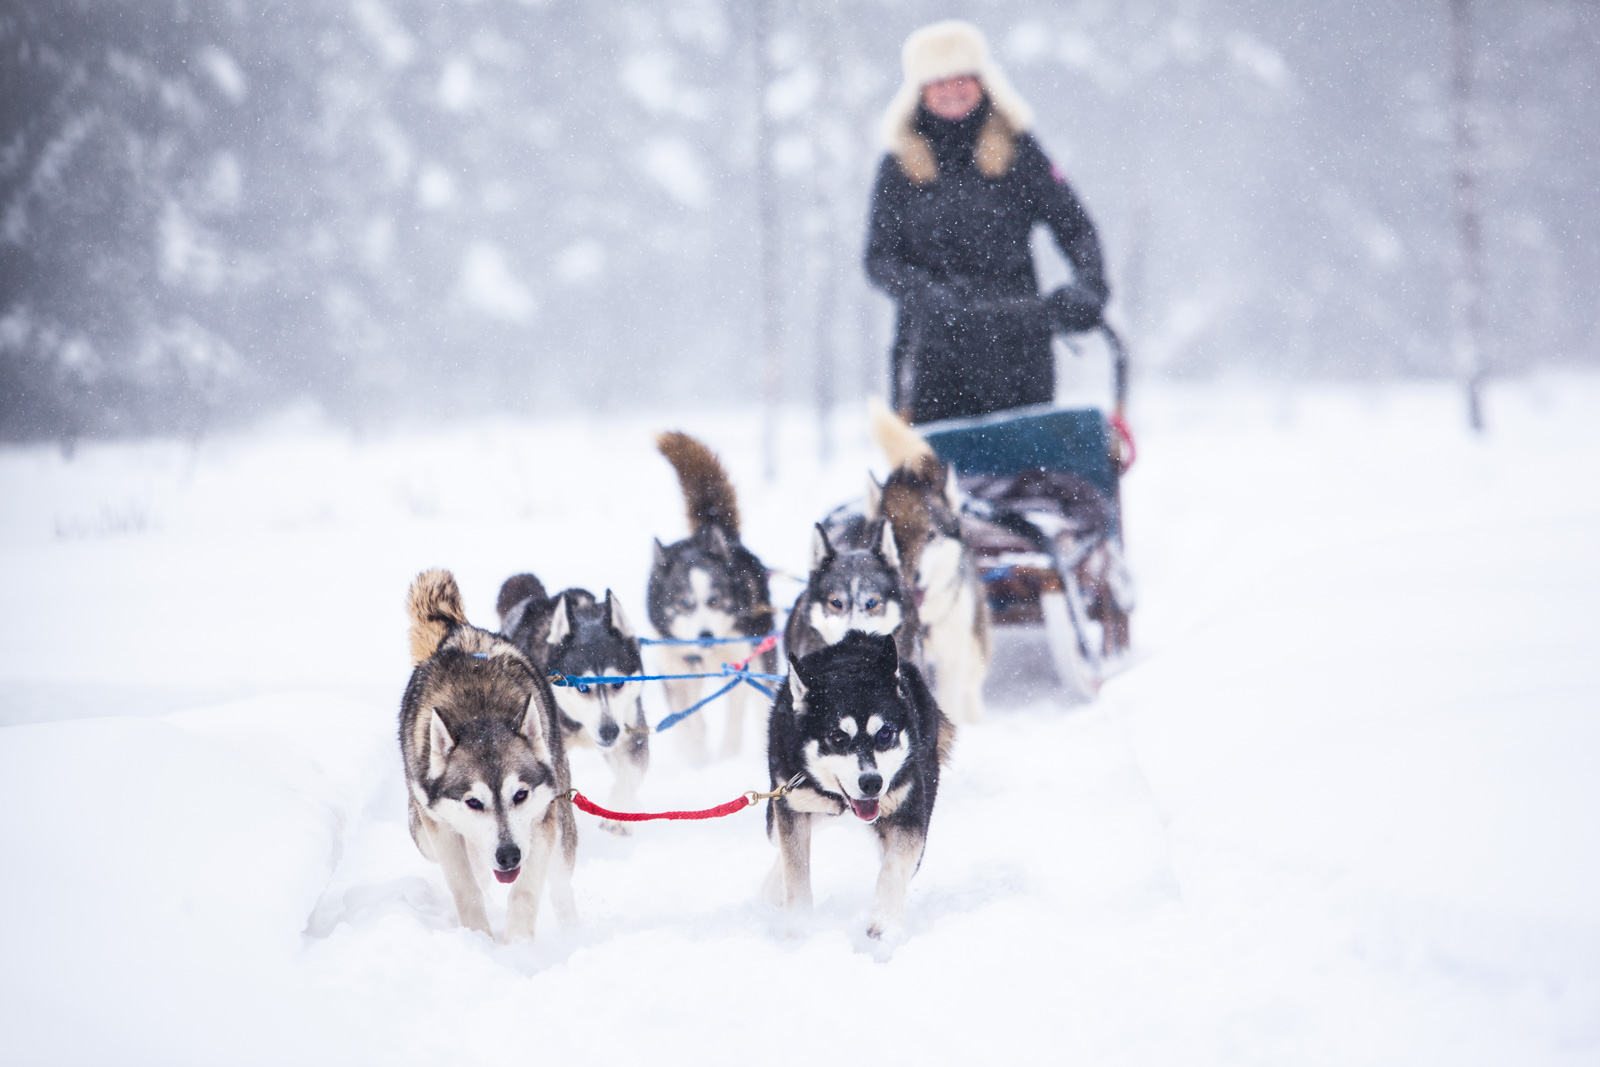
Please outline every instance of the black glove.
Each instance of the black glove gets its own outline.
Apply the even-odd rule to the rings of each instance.
[[[1045,298],[1047,314],[1052,330],[1059,333],[1074,333],[1087,331],[1101,324],[1103,301],[1094,294],[1078,285],[1067,285],[1056,289]]]

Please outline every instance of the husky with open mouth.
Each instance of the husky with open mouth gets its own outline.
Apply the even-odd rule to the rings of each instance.
[[[943,763],[947,760],[956,729],[939,709],[915,665],[900,660],[893,637],[852,631],[837,642],[791,663],[787,684],[779,693],[769,716],[768,752],[772,789],[796,781],[795,788],[768,804],[768,831],[781,852],[768,883],[768,896],[794,914],[811,908],[810,844],[813,819],[848,815],[871,825],[879,840],[882,858],[868,934],[876,939],[902,923],[905,889],[921,862]]]
[[[584,677],[636,678],[644,674],[638,642],[613,593],[608,589],[602,602],[585,589],[571,588],[548,598],[541,582],[533,574],[518,574],[503,583],[498,600],[502,633],[511,638],[537,666],[581,682]],[[615,781],[606,806],[624,811],[634,808],[639,786],[649,766],[649,730],[642,703],[643,680],[553,687],[565,744],[601,749]],[[625,824],[604,819],[601,828],[622,836],[631,832]]]
[[[505,938],[532,938],[547,875],[557,916],[570,925],[577,919],[570,885],[578,838],[572,808],[561,798],[570,787],[568,764],[553,696],[543,673],[510,641],[468,623],[457,584],[449,571],[435,569],[418,574],[409,591],[410,645],[414,669],[402,700],[399,735],[408,794],[410,831],[421,853],[441,865],[463,927],[490,933],[483,891],[490,877],[510,887]]]

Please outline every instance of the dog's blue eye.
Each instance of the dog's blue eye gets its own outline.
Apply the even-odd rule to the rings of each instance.
[[[707,597],[706,604],[707,607],[716,607],[719,603],[720,598],[715,595]]]
[[[512,801],[514,805],[519,805],[528,799],[529,791],[525,788],[517,791],[513,796]]]
[[[842,599],[838,598],[832,598],[830,601],[830,605],[837,610],[843,610],[844,606]]]
[[[879,605],[879,601],[875,598],[868,598],[864,606],[866,610],[874,610]]]
[[[678,605],[681,610],[688,611],[692,610],[696,604],[691,598],[684,598],[679,600]]]
[[[897,731],[891,727],[886,727],[878,733],[876,740],[878,748],[885,750],[893,747],[897,740]]]
[[[611,683],[610,689],[614,692],[620,692],[623,688],[625,683],[617,682],[615,683]]]
[[[471,797],[466,799],[465,803],[468,808],[476,811],[480,811],[484,809],[484,805],[482,801],[475,797]]]

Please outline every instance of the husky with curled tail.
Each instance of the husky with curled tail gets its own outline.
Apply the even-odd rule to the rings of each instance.
[[[408,594],[409,638],[414,668],[400,707],[399,738],[409,799],[410,833],[424,856],[440,864],[463,926],[490,934],[484,891],[490,879],[510,886],[504,938],[531,939],[548,876],[553,907],[565,924],[576,922],[571,882],[578,839],[571,805],[563,798],[571,782],[554,699],[543,673],[510,641],[468,623],[458,587],[450,572],[436,568],[417,575]]]
[[[740,520],[734,488],[717,456],[699,440],[677,431],[659,435],[656,445],[676,472],[686,505],[690,536],[667,546],[656,539],[647,596],[649,618],[660,638],[707,643],[663,645],[659,660],[663,673],[707,673],[751,655],[759,641],[774,629],[767,569],[740,541]],[[729,712],[721,753],[728,757],[740,751],[747,705],[766,703],[752,687],[738,684],[724,699]],[[724,684],[717,679],[673,680],[664,684],[672,712],[683,710]],[[707,756],[707,729],[703,712],[682,720],[676,729],[692,762],[703,762]],[[776,671],[776,653],[769,651],[750,663],[753,670],[772,673]]]
[[[638,788],[649,766],[649,730],[642,703],[643,671],[639,645],[617,599],[608,588],[602,601],[583,588],[570,588],[551,598],[535,575],[523,573],[509,578],[502,586],[497,603],[502,633],[510,638],[536,666],[581,681],[586,677],[610,677],[624,680],[576,686],[553,686],[564,742],[571,747],[598,747],[614,775],[614,784],[606,804],[614,810],[630,810],[635,806]],[[603,819],[599,827],[622,837],[632,833],[627,824]]]
[[[894,469],[882,487],[870,484],[865,508],[868,517],[886,517],[900,549],[902,572],[912,588],[922,629],[922,651],[941,708],[958,722],[976,723],[984,719],[983,686],[992,659],[991,624],[988,602],[960,523],[960,496],[953,471],[940,462],[925,438],[878,401],[870,406],[871,433]]]

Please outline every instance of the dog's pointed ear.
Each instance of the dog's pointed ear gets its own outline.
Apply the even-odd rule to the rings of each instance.
[[[901,562],[898,547],[892,525],[885,519],[879,519],[880,528],[876,540],[879,554],[885,563],[895,571],[900,570]]]
[[[540,689],[536,687],[530,695],[529,699],[516,726],[516,732],[528,740],[538,759],[545,760],[549,759],[545,741],[544,718],[543,714],[544,704]]]
[[[945,469],[946,475],[944,489],[944,494],[947,505],[953,510],[959,511],[961,496],[956,474],[953,465],[948,465]]]
[[[881,511],[883,490],[882,484],[878,482],[874,474],[869,470],[867,474],[867,482],[864,500],[864,511],[866,518],[870,521],[878,518]]]
[[[653,568],[658,570],[665,569],[668,565],[667,550],[659,538],[653,538]]]
[[[820,522],[813,526],[812,547],[812,569],[817,569],[829,558],[835,554],[835,550],[828,537],[825,528]]]
[[[572,616],[572,604],[563,592],[557,599],[551,621],[549,632],[546,640],[549,645],[557,645],[569,635],[575,628],[575,621]]]
[[[731,561],[733,553],[726,534],[720,525],[711,525],[709,529],[708,539],[709,543],[709,549],[712,555],[724,561]]]
[[[612,591],[608,588],[605,595],[606,609],[606,625],[625,638],[630,640],[634,639],[634,634],[623,613],[621,606]]]
[[[455,746],[455,741],[439,710],[436,706],[430,712],[429,734],[425,777],[430,781],[439,778],[443,773],[449,756]]]
[[[899,675],[899,660],[897,647],[894,637],[888,634],[865,635],[872,645],[874,665],[883,672]]]
[[[802,678],[797,660],[791,655],[789,659],[789,668],[787,679],[793,710],[796,715],[803,714],[805,709],[805,698],[808,688]]]

